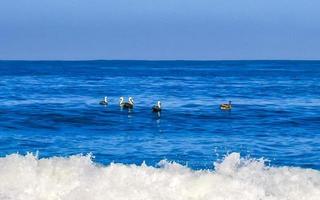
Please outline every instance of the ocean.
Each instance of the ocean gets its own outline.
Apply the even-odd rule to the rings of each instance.
[[[185,200],[190,199],[285,200],[320,200],[320,61],[0,61],[0,199],[166,199]],[[118,100],[122,95],[127,102],[128,97],[133,97],[135,104],[132,110],[120,109]],[[151,113],[151,109],[160,100],[162,104],[162,114]],[[232,100],[232,110],[220,110],[219,105]],[[106,106],[98,104],[106,95],[110,103]]]

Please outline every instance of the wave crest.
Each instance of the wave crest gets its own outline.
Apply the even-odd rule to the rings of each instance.
[[[12,154],[0,159],[0,199],[47,200],[87,200],[112,199],[121,200],[129,199],[133,200],[144,199],[149,200],[168,199],[181,200],[254,200],[318,200],[320,195],[320,171],[290,167],[267,167],[262,159],[258,160],[241,158],[239,153],[232,153],[219,163],[215,163],[215,170],[193,170],[173,162],[161,161],[158,168],[143,164],[139,166],[135,165],[113,164],[102,166],[94,163],[89,155],[85,156],[77,155],[66,158],[56,157],[39,159],[36,155],[30,154],[24,155]]]

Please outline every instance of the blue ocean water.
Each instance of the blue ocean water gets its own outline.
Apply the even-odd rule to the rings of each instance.
[[[144,160],[148,165],[155,165],[161,160],[165,159],[186,165],[195,169],[205,169],[212,168],[214,162],[233,152],[240,152],[242,156],[269,159],[272,166],[296,166],[307,168],[320,169],[320,61],[105,61],[0,61],[0,156],[16,153],[38,152],[40,157],[63,156],[92,153],[96,162],[107,164],[112,162],[141,164]],[[130,112],[119,109],[118,100],[120,96],[133,97],[135,101],[135,108]],[[162,103],[163,111],[160,116],[151,112],[151,108],[159,99]],[[232,111],[220,111],[219,104],[230,100],[234,103]],[[99,101],[106,95],[110,101],[107,107],[99,105]]]

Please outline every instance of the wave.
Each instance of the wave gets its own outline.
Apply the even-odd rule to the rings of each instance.
[[[231,153],[220,162],[214,164],[214,170],[194,170],[173,162],[161,161],[157,167],[148,166],[144,163],[140,165],[111,164],[104,166],[94,163],[91,155],[84,156],[78,155],[67,157],[55,157],[39,159],[37,155],[31,154],[23,155],[13,154],[0,158],[0,199],[31,200],[90,200],[106,199],[111,200],[156,200],[160,199],[171,200],[249,200],[318,200],[320,196],[320,171],[291,167],[268,167],[263,159],[255,159],[241,158],[239,153]]]

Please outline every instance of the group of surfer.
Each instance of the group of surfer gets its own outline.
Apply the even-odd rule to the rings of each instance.
[[[134,101],[132,97],[129,97],[127,102],[124,101],[124,97],[120,97],[119,100],[119,105],[121,108],[128,109],[133,109],[134,105]],[[162,109],[160,100],[159,102],[158,100],[157,104],[152,107],[152,112],[159,113]],[[229,102],[225,104],[221,104],[220,107],[221,110],[230,110],[232,109],[232,105],[230,100]],[[100,100],[100,105],[108,105],[108,99],[109,98],[105,97],[104,98],[101,102]]]

